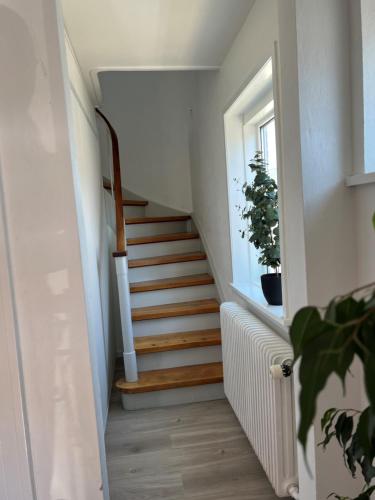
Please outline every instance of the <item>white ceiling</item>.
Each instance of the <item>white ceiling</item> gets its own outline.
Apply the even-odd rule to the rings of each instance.
[[[96,78],[97,73],[104,70],[161,69],[208,69],[220,66],[235,37],[246,18],[255,0],[62,0],[66,29],[86,78]]]

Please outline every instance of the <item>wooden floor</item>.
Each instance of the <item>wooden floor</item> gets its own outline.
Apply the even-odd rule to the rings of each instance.
[[[223,400],[132,412],[126,412],[122,410],[118,396],[114,396],[110,408],[106,440],[111,500],[257,500],[273,500],[277,499],[228,402]]]

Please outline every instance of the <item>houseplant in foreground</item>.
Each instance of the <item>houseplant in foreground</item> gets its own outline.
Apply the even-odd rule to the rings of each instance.
[[[267,301],[271,305],[282,305],[280,261],[279,226],[278,203],[278,192],[277,183],[267,174],[267,164],[261,151],[257,151],[249,166],[251,170],[255,175],[252,183],[245,182],[242,187],[243,192],[246,200],[246,206],[240,209],[241,218],[246,221],[247,227],[241,234],[242,238],[248,237],[249,242],[252,243],[259,252],[259,257],[258,262],[262,265],[267,267],[267,273],[261,276],[261,281],[263,293]],[[268,273],[270,267],[274,272]]]
[[[294,360],[301,358],[299,373],[301,384],[300,402],[301,418],[298,434],[299,441],[305,448],[309,429],[313,422],[316,411],[316,401],[319,394],[324,388],[328,378],[332,373],[336,373],[344,384],[346,376],[355,357],[358,357],[363,365],[364,381],[369,405],[365,410],[328,408],[322,417],[321,424],[323,435],[321,446],[326,447],[332,439],[336,439],[342,449],[344,463],[354,478],[358,469],[362,475],[365,483],[362,491],[353,499],[333,493],[329,496],[339,500],[369,500],[375,491],[375,486],[370,485],[375,475],[374,461],[375,457],[375,282],[344,295],[333,298],[327,307],[323,309],[311,306],[302,308],[295,316],[290,331],[294,352]],[[375,213],[372,221],[375,229]]]

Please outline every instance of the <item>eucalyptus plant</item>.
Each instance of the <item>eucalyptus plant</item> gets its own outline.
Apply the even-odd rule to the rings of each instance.
[[[262,151],[257,151],[254,157],[250,162],[249,167],[255,175],[252,183],[245,182],[242,187],[242,192],[244,193],[246,201],[246,206],[240,209],[241,218],[246,222],[247,228],[241,232],[242,239],[246,236],[259,252],[259,264],[278,270],[280,266],[279,222],[278,207],[278,189],[276,181],[269,176],[267,170],[267,163],[264,158]]]
[[[307,436],[316,414],[316,403],[318,395],[324,388],[330,375],[334,373],[340,378],[345,389],[345,380],[354,358],[358,357],[364,367],[364,383],[369,404],[365,410],[328,408],[321,420],[323,439],[320,445],[324,447],[328,446],[332,439],[336,439],[342,450],[344,463],[354,478],[359,469],[365,483],[363,490],[353,499],[333,493],[329,496],[339,500],[368,500],[375,491],[375,486],[370,486],[375,474],[374,460],[375,456],[375,283],[371,283],[347,294],[333,298],[326,308],[308,306],[301,309],[295,316],[291,325],[290,334],[294,350],[295,361],[301,358],[299,373],[301,385],[300,401],[301,417],[298,434],[299,442],[306,448]],[[375,213],[372,221],[375,229]]]

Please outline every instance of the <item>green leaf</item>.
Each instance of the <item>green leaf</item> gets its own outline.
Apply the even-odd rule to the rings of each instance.
[[[371,498],[372,493],[375,492],[375,486],[373,486],[369,488],[354,499],[352,500],[370,500]]]
[[[339,410],[338,410],[335,408],[331,408],[327,410],[326,411],[321,420],[321,430],[323,431],[327,425],[328,423],[332,422],[332,420]]]
[[[356,432],[358,436],[358,441],[360,445],[363,449],[365,453],[374,455],[375,441],[375,416],[374,412],[369,405],[361,414],[358,424]]]
[[[366,311],[370,311],[369,310],[374,308],[375,306],[375,291],[365,304],[364,307],[365,312]]]
[[[318,446],[322,446],[324,450],[326,449],[332,438],[336,435],[335,431],[330,431],[332,432],[327,432],[325,435],[324,440],[318,443]]]
[[[357,431],[353,436],[352,440],[350,444],[345,453],[346,457],[346,464],[348,468],[351,472],[353,478],[355,477],[356,471],[356,462],[359,462],[363,454],[363,448],[360,443]]]
[[[348,497],[346,497],[340,496],[335,493],[331,493],[327,498],[333,497],[338,500],[352,500]]]
[[[327,410],[323,416],[321,420],[321,428],[324,433],[324,438],[322,442],[318,443],[318,446],[322,446],[325,450],[331,440],[336,434],[335,430],[331,431],[332,425],[336,415],[341,411],[334,408],[330,408],[332,409]]]
[[[327,321],[336,322],[336,299],[332,299],[327,308],[326,311],[324,318]]]
[[[366,484],[370,484],[372,480],[375,476],[375,468],[370,460],[366,455],[362,460],[361,464],[362,474],[366,482]]]
[[[304,338],[310,340],[302,346],[302,358],[299,371],[300,375],[301,388],[300,399],[301,417],[298,437],[304,448],[306,446],[307,434],[315,416],[317,395],[322,391],[326,384],[328,377],[334,372],[340,374],[345,371],[344,362],[347,363],[346,370],[349,369],[349,365],[352,355],[343,357],[339,355],[344,349],[347,339],[347,333],[344,335],[342,330],[337,329],[335,325],[322,321],[310,321],[305,329]],[[352,345],[351,349],[353,353]]]
[[[341,301],[336,303],[336,323],[343,324],[353,319],[359,317],[363,314],[364,306],[363,301],[358,301],[353,298],[349,296],[345,299]]]
[[[304,347],[315,335],[315,329],[322,322],[317,307],[308,306],[299,310],[294,317],[290,329],[290,337],[294,352],[294,360],[296,361],[300,356]]]
[[[370,353],[367,357],[365,365],[365,378],[366,392],[370,403],[375,409],[375,353]],[[373,332],[373,337],[375,336],[375,332]]]
[[[323,324],[326,330],[323,330],[323,335],[320,329],[316,331],[320,334],[309,342],[310,346],[309,350],[304,351],[299,371],[300,375],[301,388],[300,399],[300,406],[302,410],[298,435],[299,440],[305,449],[308,436],[307,435],[316,413],[316,400],[317,396],[324,387],[329,376],[333,372],[333,368],[328,361],[327,356],[323,354],[324,349],[328,348],[326,333],[333,330],[332,328]],[[312,336],[311,330],[307,330],[306,335]]]
[[[345,449],[347,443],[352,436],[353,426],[353,417],[349,416],[349,418],[345,412],[338,417],[335,427],[336,437],[341,447]]]

